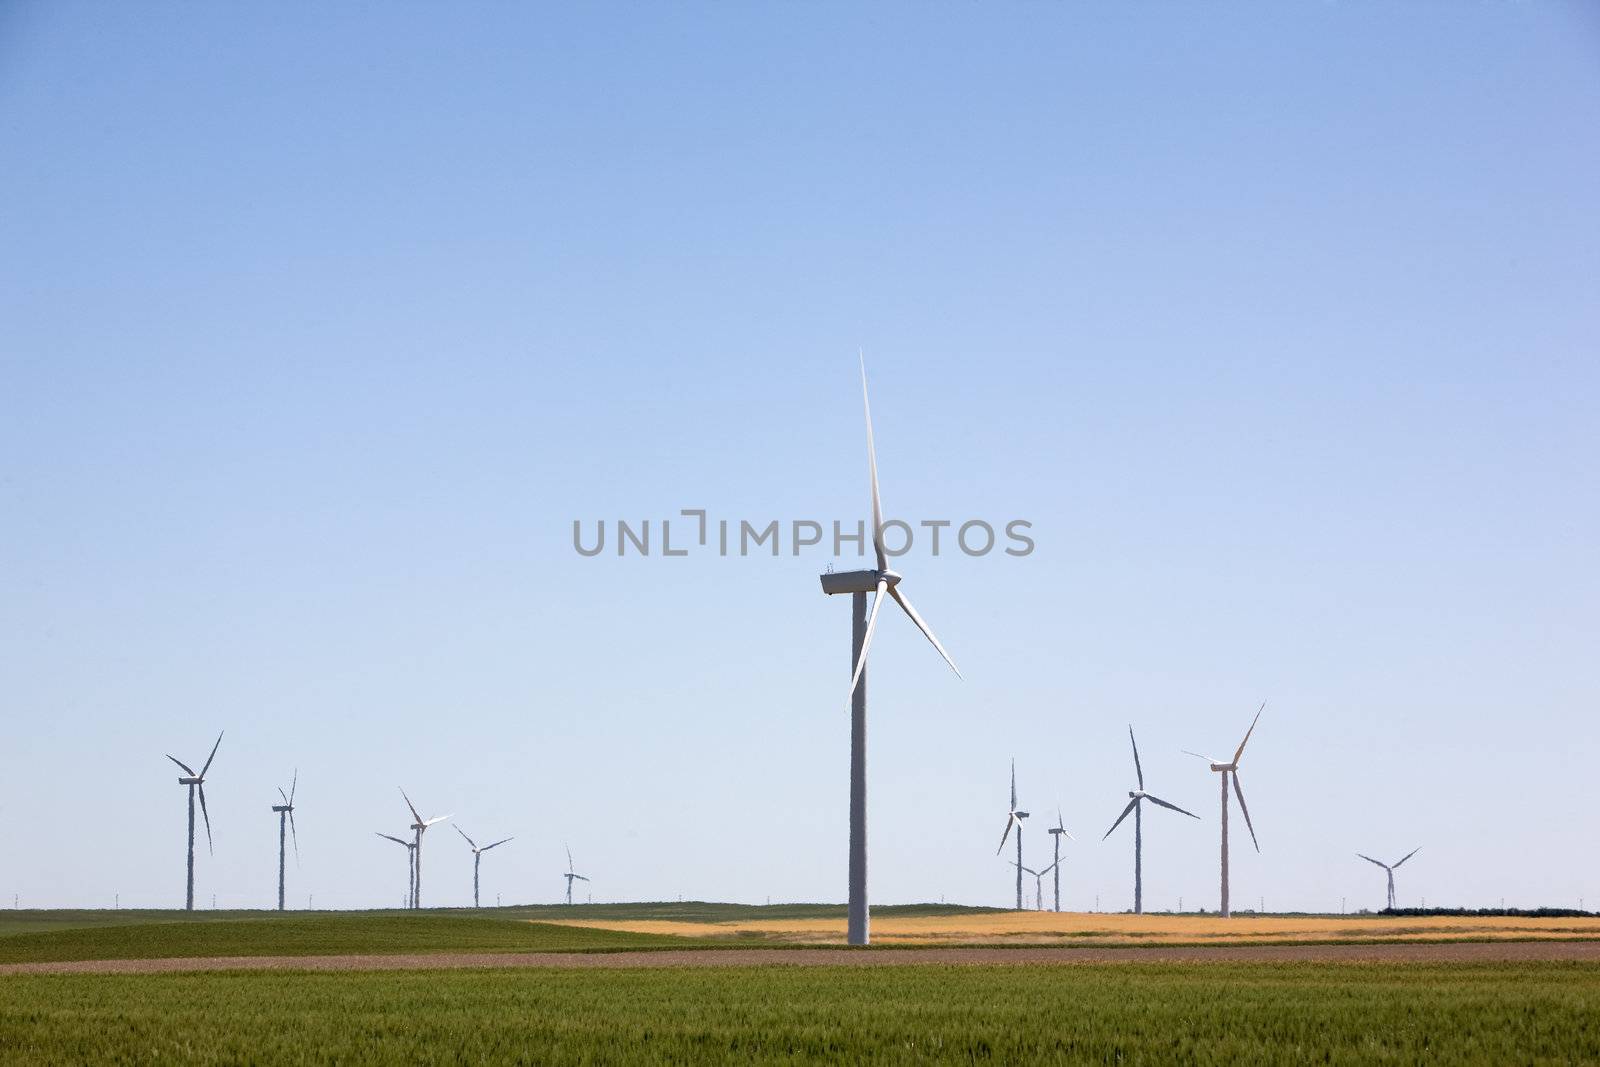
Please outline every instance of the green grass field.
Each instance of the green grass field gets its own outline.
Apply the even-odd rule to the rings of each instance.
[[[294,974],[279,972],[136,976],[14,976],[0,979],[0,1062],[232,1063],[243,1062],[330,1063],[871,1062],[1302,1063],[1579,1063],[1600,1061],[1600,969],[1592,965],[1153,964],[1126,966],[661,969],[594,971],[527,970]]]

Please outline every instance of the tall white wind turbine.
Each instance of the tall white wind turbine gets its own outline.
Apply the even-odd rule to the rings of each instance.
[[[1013,861],[1007,861],[1017,868],[1019,873],[1025,872],[1036,877],[1036,911],[1042,911],[1042,879],[1044,875],[1049,874],[1054,870],[1057,864],[1053,863],[1050,867],[1037,871],[1032,868],[1024,866]]]
[[[1060,809],[1058,805],[1058,821],[1056,826],[1047,830],[1052,836],[1054,848],[1054,859],[1050,869],[1054,871],[1054,911],[1060,913],[1060,852],[1062,836],[1071,841],[1073,837],[1065,829]]]
[[[449,819],[452,815],[436,816],[424,821],[401,787],[402,795],[415,820],[410,827],[414,833],[415,845],[413,856],[413,909],[420,909],[420,893],[422,862],[421,846],[425,830],[435,824]]]
[[[408,850],[408,874],[407,909],[416,908],[416,854],[417,846],[415,840],[407,840],[377,831],[378,836],[394,842]]]
[[[278,910],[285,910],[285,822],[287,821],[289,833],[293,837],[297,866],[299,862],[297,839],[297,832],[294,825],[294,798],[297,787],[297,777],[298,773],[296,768],[292,781],[291,788],[286,794],[279,786],[278,790],[283,801],[281,805],[273,805],[272,810],[280,815],[280,844],[278,890]]]
[[[474,891],[474,908],[479,908],[479,870],[482,854],[515,838],[509,837],[481,847],[457,825],[454,827],[468,843],[472,851],[474,859],[473,867],[474,871],[473,885]]]
[[[572,898],[573,882],[578,879],[589,883],[589,878],[575,872],[569,845],[566,849],[568,857],[568,868],[564,875],[566,882],[566,903],[570,906],[573,902]]]
[[[1396,901],[1394,877],[1394,870],[1414,855],[1420,850],[1420,846],[1393,864],[1386,864],[1369,856],[1357,853],[1358,857],[1366,860],[1384,869],[1387,875],[1387,908],[1393,910],[1396,906]]]
[[[1258,854],[1260,850],[1238,778],[1238,766],[1243,752],[1264,707],[1263,702],[1230,762],[1223,762],[1202,754],[1186,750],[1186,754],[1208,761],[1211,770],[1220,774],[1221,796],[1221,808],[1220,915],[1225,918],[1231,915],[1229,896],[1228,791],[1230,778],[1254,845]]]
[[[872,513],[872,534],[876,569],[822,574],[821,583],[824,594],[852,594],[852,675],[849,693],[851,704],[851,735],[847,942],[853,946],[869,943],[869,917],[867,885],[866,764],[866,661],[879,612],[886,596],[892,598],[958,675],[954,662],[899,587],[903,578],[889,567],[883,537],[883,521],[864,361],[860,364],[866,421]],[[866,598],[867,592],[875,593],[869,613]]]
[[[1024,825],[1023,820],[1029,817],[1029,812],[1018,809],[1014,758],[1011,769],[1010,806],[1004,831],[996,855],[1003,851],[1007,839],[1014,825],[1016,830],[1016,859],[1012,864],[1017,868],[1016,877],[1016,910],[1024,910],[1022,874],[1026,868],[1022,864],[1022,838]]]
[[[186,910],[194,910],[194,881],[195,805],[197,792],[207,835],[208,845],[208,854],[212,852],[212,842],[211,831],[203,786],[206,775],[219,747],[224,732],[219,732],[219,736],[201,771],[197,774],[187,765],[167,753],[167,758],[180,767],[186,774],[177,780],[188,788],[187,847]]]
[[[1127,793],[1131,800],[1103,837],[1104,841],[1131,812],[1135,817],[1135,885],[1134,914],[1142,914],[1142,802],[1147,800],[1161,807],[1167,808],[1198,820],[1199,816],[1144,791],[1144,779],[1131,724],[1129,730],[1139,789]]]

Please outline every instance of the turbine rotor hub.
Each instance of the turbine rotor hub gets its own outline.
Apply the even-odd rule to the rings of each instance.
[[[879,577],[891,588],[895,586],[902,580],[902,576],[891,569],[886,569],[879,572]]]

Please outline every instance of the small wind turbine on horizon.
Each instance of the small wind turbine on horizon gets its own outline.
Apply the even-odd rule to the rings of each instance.
[[[1228,788],[1230,778],[1254,846],[1259,854],[1259,846],[1239,782],[1238,767],[1244,749],[1265,706],[1263,702],[1239,746],[1231,762],[1223,763],[1212,757],[1187,750],[1184,753],[1208,761],[1211,770],[1221,775],[1221,806],[1220,915],[1225,918],[1231,916],[1229,896]]]
[[[474,893],[474,908],[479,908],[479,869],[482,853],[514,839],[512,836],[481,847],[477,846],[475,841],[462,830],[458,825],[453,826],[467,842],[471,848],[474,859],[473,869],[474,873],[473,883]]]
[[[420,909],[420,893],[422,862],[421,846],[424,832],[432,825],[449,819],[451,815],[438,816],[425,820],[420,815],[405,793],[404,789],[400,788],[403,797],[414,818],[411,828],[415,837],[415,846],[413,864],[413,909]]]
[[[590,882],[589,878],[575,872],[570,846],[565,846],[568,857],[568,868],[564,875],[566,882],[566,904],[572,906],[572,892],[574,880],[582,880],[586,882]]]
[[[1035,870],[1012,861],[1008,861],[1018,869],[1019,874],[1025,872],[1036,877],[1036,911],[1042,911],[1042,877],[1052,872],[1057,866],[1059,861],[1040,871]]]
[[[849,945],[868,945],[870,936],[867,882],[866,737],[866,662],[878,615],[886,596],[893,599],[951,667],[960,675],[949,655],[900,589],[902,577],[889,567],[883,536],[883,523],[866,375],[862,356],[861,375],[867,436],[872,515],[871,523],[876,569],[825,573],[820,578],[823,591],[827,595],[852,594],[852,676],[848,698],[851,704],[851,724],[847,940]],[[866,599],[867,592],[875,593],[869,614]]]
[[[378,836],[394,842],[407,849],[408,853],[408,888],[406,898],[406,909],[412,909],[416,907],[416,843],[392,835],[376,832]]]
[[[297,832],[294,826],[294,797],[296,792],[298,771],[295,769],[290,790],[287,794],[278,786],[283,803],[279,805],[273,805],[272,810],[280,815],[280,845],[278,891],[278,910],[285,911],[285,821],[294,840],[294,849],[298,867],[299,861],[297,839]]]
[[[1420,850],[1420,846],[1393,864],[1387,864],[1368,856],[1357,853],[1358,857],[1383,868],[1387,875],[1387,908],[1393,910],[1396,906],[1396,900],[1394,878],[1394,870],[1405,862]]]
[[[1016,859],[1012,864],[1017,868],[1016,881],[1016,910],[1024,910],[1022,872],[1026,869],[1022,865],[1022,850],[1023,820],[1029,817],[1029,812],[1018,809],[1014,758],[1011,764],[1010,806],[1004,831],[996,855],[1001,853],[1013,827],[1016,827]]]
[[[1144,791],[1144,781],[1135,738],[1130,724],[1129,732],[1139,789],[1128,792],[1129,802],[1101,840],[1107,839],[1131,811],[1135,817],[1135,889],[1134,914],[1142,914],[1142,802],[1146,800],[1198,820],[1199,816]]]
[[[1054,911],[1060,913],[1060,856],[1061,840],[1064,835],[1068,840],[1072,840],[1072,836],[1065,829],[1060,809],[1058,805],[1058,821],[1056,826],[1047,830],[1052,836],[1054,848],[1054,860],[1051,866],[1054,872]]]
[[[219,747],[224,732],[219,732],[218,738],[200,772],[196,774],[190,767],[169,754],[166,757],[185,771],[185,776],[178,779],[179,783],[188,786],[186,911],[194,908],[194,877],[195,799],[198,792],[200,806],[205,825],[208,843],[208,854],[213,853],[211,831],[203,786],[206,775]]]

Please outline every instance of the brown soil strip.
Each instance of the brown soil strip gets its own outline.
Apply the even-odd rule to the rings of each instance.
[[[466,968],[471,969],[553,968],[574,969],[785,966],[1023,965],[1178,962],[1459,963],[1571,961],[1600,962],[1600,942],[1592,941],[1499,942],[1420,944],[1210,946],[1154,946],[1146,948],[1052,948],[804,949],[675,950],[602,953],[471,953],[281,957],[224,957],[44,962],[0,965],[0,974],[134,974],[234,970],[339,971],[389,971]]]

